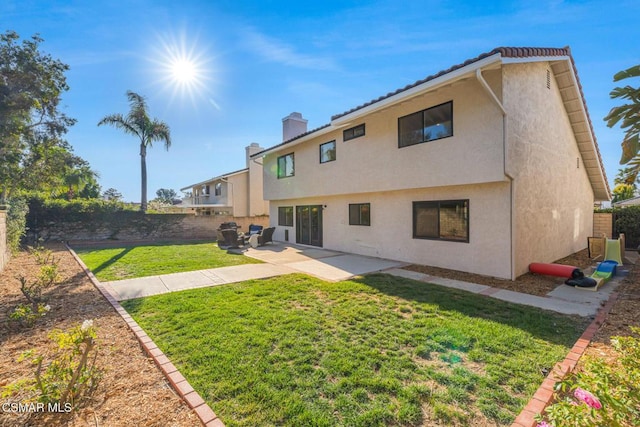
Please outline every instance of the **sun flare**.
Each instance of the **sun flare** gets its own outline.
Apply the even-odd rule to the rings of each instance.
[[[210,56],[206,50],[198,46],[197,40],[190,40],[185,33],[158,36],[156,48],[150,60],[154,65],[155,73],[158,77],[157,82],[172,93],[171,100],[188,99],[195,103],[196,98],[205,97],[202,99],[207,99],[211,81]]]
[[[186,84],[191,82],[197,78],[198,71],[196,65],[191,61],[187,59],[180,59],[172,61],[170,65],[170,72],[173,79],[178,82]]]

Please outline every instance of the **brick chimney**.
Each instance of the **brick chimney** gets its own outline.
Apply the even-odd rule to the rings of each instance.
[[[292,112],[290,115],[282,119],[283,125],[283,141],[287,141],[300,135],[307,132],[307,124],[308,120],[304,119],[300,113],[296,112]]]

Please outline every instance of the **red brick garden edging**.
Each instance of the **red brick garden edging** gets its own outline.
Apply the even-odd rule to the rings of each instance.
[[[511,427],[533,427],[537,425],[535,418],[537,414],[542,413],[546,406],[550,404],[553,398],[554,388],[556,382],[560,381],[568,374],[574,370],[589,344],[604,321],[618,297],[618,292],[613,291],[605,305],[601,307],[594,319],[574,345],[563,361],[556,364],[553,370],[548,375],[536,392],[533,397],[517,417]]]
[[[107,289],[104,285],[100,283],[94,275],[86,266],[73,250],[65,243],[66,247],[84,271],[94,285],[122,318],[136,337],[147,354],[151,357],[162,372],[173,388],[178,394],[194,411],[204,426],[209,427],[225,427],[224,424],[164,354],[155,344],[152,340],[130,315],[125,310]]]

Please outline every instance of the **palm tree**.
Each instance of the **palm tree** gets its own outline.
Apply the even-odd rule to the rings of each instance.
[[[93,171],[85,161],[83,164],[77,165],[67,170],[62,178],[64,182],[64,186],[66,187],[66,196],[68,201],[79,196],[82,197],[83,192],[89,193],[93,193],[96,188],[99,187],[97,183],[97,178],[99,178],[99,174]]]
[[[621,121],[621,127],[625,132],[625,136],[621,144],[622,148],[621,164],[628,164],[629,168],[625,169],[625,177],[628,184],[635,182],[640,171],[640,142],[639,138],[640,132],[640,88],[627,85],[628,86],[614,88],[610,95],[611,99],[619,98],[629,100],[627,104],[612,108],[608,115],[603,119],[607,121],[608,127],[612,127],[617,123]],[[626,70],[619,72],[614,75],[614,82],[629,78],[640,77],[640,65],[636,65]]]
[[[124,132],[139,137],[140,141],[141,171],[141,209],[144,213],[147,209],[147,182],[146,155],[147,147],[152,147],[153,141],[163,141],[167,151],[171,145],[170,127],[167,124],[156,119],[150,119],[148,114],[145,98],[138,94],[130,90],[126,92],[131,108],[126,117],[119,113],[106,116],[97,125],[110,124],[117,128],[124,130]]]

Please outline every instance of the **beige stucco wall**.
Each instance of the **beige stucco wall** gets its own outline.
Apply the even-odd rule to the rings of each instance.
[[[248,159],[248,166],[249,170],[248,175],[248,215],[252,216],[263,215],[268,215],[269,211],[269,202],[264,199],[263,192],[263,174],[262,170],[263,168],[261,163],[262,159],[253,160]]]
[[[223,186],[223,190],[226,186],[227,198],[231,200],[233,215],[239,217],[248,215],[248,172],[244,172],[230,176],[227,180],[227,185]],[[223,196],[225,195],[223,191]]]
[[[295,227],[283,227],[278,225],[278,206],[327,205],[323,210],[323,247],[330,249],[464,271],[505,278],[510,278],[509,184],[505,182],[479,185],[441,187],[389,192],[362,193],[346,195],[317,197],[271,202],[270,223],[276,227],[274,238],[283,242],[285,229],[289,229],[289,241],[295,242]],[[419,239],[413,239],[413,201],[450,200],[454,199],[469,199],[469,243]],[[349,225],[348,208],[349,203],[371,203],[371,226],[359,226]]]
[[[507,112],[505,118],[474,76],[355,120],[346,127],[366,124],[366,136],[343,142],[341,129],[278,150],[263,157],[265,197],[273,202],[270,210],[273,226],[278,223],[277,207],[316,204],[328,205],[324,212],[324,247],[339,250],[455,269],[506,278],[514,278],[526,272],[531,262],[551,262],[585,248],[592,232],[594,195],[559,91],[552,75],[550,88],[547,87],[548,62],[506,64],[500,70],[484,71],[484,76]],[[412,239],[412,201],[462,199],[470,199],[470,243],[422,240]],[[453,137],[398,149],[397,122],[399,117],[453,100]],[[372,227],[348,226],[348,203],[372,203]],[[277,157],[291,152],[295,153],[295,176],[277,180]],[[336,139],[337,161],[319,164],[319,145]],[[283,240],[283,227],[278,227],[275,238]],[[295,228],[291,227],[290,240],[295,242]],[[504,172],[514,177],[511,183]]]
[[[594,196],[558,89],[552,77],[550,90],[546,85],[548,63],[525,63],[504,66],[504,104],[508,114],[506,121],[508,147],[507,167],[514,177],[515,223],[515,276],[526,273],[530,262],[552,262],[586,247],[588,236],[592,233]]]
[[[270,200],[396,190],[504,181],[503,166],[503,131],[501,114],[474,76],[461,81],[353,121],[346,128],[365,123],[367,135],[344,142],[342,136],[342,129],[325,134],[294,146],[283,146],[279,151],[268,154],[264,159],[265,198]],[[398,118],[453,100],[453,136],[407,147],[398,148]],[[291,152],[295,154],[295,177],[277,179],[277,157]],[[335,139],[337,160],[319,164],[319,145]],[[499,89],[500,81],[498,72],[487,72],[487,79]]]

